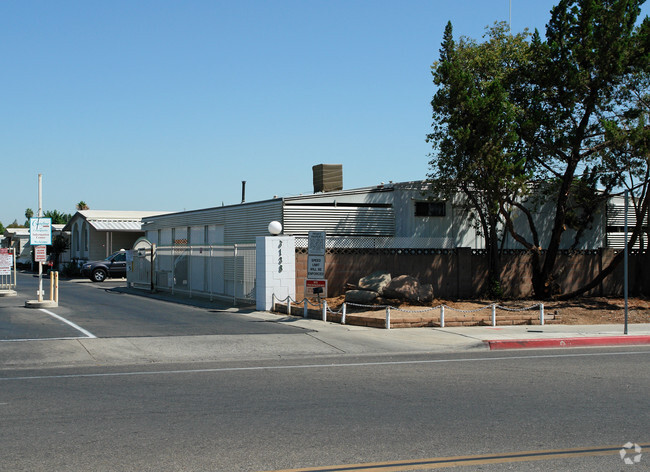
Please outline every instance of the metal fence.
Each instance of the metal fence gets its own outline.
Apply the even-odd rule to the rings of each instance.
[[[7,291],[15,290],[16,285],[16,261],[14,248],[2,248],[0,251],[0,290]]]
[[[255,301],[256,263],[256,244],[214,245],[181,245],[144,247],[138,248],[136,243],[133,253],[133,271],[127,275],[129,282],[138,287],[161,291],[167,291],[173,294],[178,292],[190,296],[200,296],[227,300],[236,303],[240,302],[249,303]]]

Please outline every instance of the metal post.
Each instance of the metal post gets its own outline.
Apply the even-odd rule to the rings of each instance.
[[[38,173],[38,213],[37,215],[39,219],[42,217],[42,174]],[[39,268],[39,285],[37,297],[38,302],[43,302],[43,292],[42,269],[42,262],[40,261],[38,262]]]
[[[17,285],[16,264],[16,253],[15,248],[12,248],[13,258],[13,270],[14,280],[13,289],[16,289]]]
[[[171,252],[171,274],[172,278],[171,289],[171,294],[174,295],[175,281],[175,253],[176,251],[174,241],[172,241]],[[174,239],[174,236],[172,236],[172,239]]]
[[[237,244],[234,244],[234,248],[233,269],[233,304],[237,305],[236,304],[236,293],[237,265]]]
[[[327,321],[327,301],[323,299],[322,319],[322,321]]]
[[[346,323],[346,303],[343,303],[342,308],[342,313],[341,324],[345,325]]]
[[[386,307],[386,329],[390,329],[390,307]]]
[[[628,280],[627,269],[628,259],[627,261],[628,254],[627,245],[628,247],[627,234],[627,210],[629,198],[627,189],[625,189],[625,220],[624,224],[625,240],[625,245],[623,249],[623,295],[625,299],[625,327],[623,330],[623,334],[627,334],[627,302]]]
[[[445,325],[445,309],[444,305],[441,305],[440,310],[440,325],[443,329]]]
[[[272,304],[271,311],[274,312],[276,311],[275,306],[275,302],[276,300],[274,292],[272,295]]]
[[[54,274],[52,270],[50,273],[50,285],[49,300],[52,301],[54,300]]]
[[[540,325],[542,325],[543,326],[545,321],[544,318],[544,307],[543,303],[540,303]]]
[[[153,293],[155,290],[155,284],[154,280],[155,276],[155,268],[154,257],[156,244],[152,244],[150,250],[150,291]]]
[[[59,274],[57,270],[55,273],[54,271],[54,286],[55,290],[54,291],[54,300],[58,305],[59,293]]]
[[[491,306],[492,314],[492,325],[493,327],[496,326],[496,304],[492,304]]]
[[[208,266],[209,274],[208,278],[209,282],[209,287],[210,301],[214,300],[213,299],[213,275],[214,269],[213,248],[211,244],[209,247],[209,259]]]
[[[187,272],[188,272],[187,276],[188,282],[189,298],[192,298],[192,250],[192,246],[189,246],[188,267]]]
[[[292,310],[291,299],[290,296],[287,300],[287,313],[290,317],[291,316]]]
[[[307,318],[308,316],[308,302],[306,296],[303,300],[304,305],[303,310],[303,318]]]

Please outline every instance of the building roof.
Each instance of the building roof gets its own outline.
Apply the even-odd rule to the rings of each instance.
[[[141,219],[148,216],[154,216],[169,213],[164,211],[124,211],[102,210],[82,210],[77,212],[62,230],[71,231],[74,221],[80,218],[84,220],[96,230],[101,231],[116,231],[131,232],[142,231],[141,226]]]
[[[5,228],[5,232],[4,235],[8,237],[29,237],[30,233],[29,232],[29,228],[21,227],[17,227],[19,228]]]

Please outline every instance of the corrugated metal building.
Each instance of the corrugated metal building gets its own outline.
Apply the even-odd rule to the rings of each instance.
[[[625,200],[623,196],[615,196],[610,201],[606,208],[607,215],[606,246],[610,248],[623,249],[625,242],[625,234],[624,230],[625,222]],[[645,230],[637,240],[633,249],[638,249],[642,247],[647,249],[650,241],[648,241],[648,229],[649,217],[647,212],[644,216],[643,223]],[[628,202],[627,216],[628,230],[628,242],[631,237],[631,234],[637,222],[636,214],[631,197]]]
[[[308,231],[325,231],[329,238],[347,238],[351,241],[399,239],[404,247],[481,247],[483,241],[467,223],[467,218],[450,202],[430,202],[424,194],[425,182],[406,182],[347,190],[343,190],[289,197],[147,217],[143,218],[143,226],[148,240],[159,245],[226,245],[254,242],[256,236],[268,235],[268,225],[272,220],[282,222],[283,234],[307,238]]]

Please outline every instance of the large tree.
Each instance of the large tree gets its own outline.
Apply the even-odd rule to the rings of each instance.
[[[534,290],[538,297],[547,298],[559,289],[554,280],[554,272],[564,233],[574,221],[588,219],[594,200],[608,198],[616,183],[611,179],[612,163],[604,165],[604,157],[612,159],[619,172],[631,163],[615,150],[621,145],[612,139],[612,126],[605,118],[613,119],[639,106],[617,92],[624,89],[631,74],[647,74],[648,43],[647,32],[650,25],[647,17],[640,26],[636,26],[643,0],[562,0],[552,11],[544,42],[536,32],[531,43],[532,59],[519,100],[525,112],[525,119],[521,121],[520,133],[526,142],[526,157],[538,180],[543,183],[545,194],[553,209],[548,239],[542,241],[534,236],[540,234],[532,214],[528,213],[529,235],[516,230],[506,208],[502,212],[513,237],[532,252],[532,278]]]
[[[433,118],[432,132],[426,137],[436,151],[431,155],[429,178],[437,195],[457,201],[456,195],[461,192],[460,202],[483,236],[488,255],[489,294],[496,297],[501,293],[499,251],[501,220],[500,209],[504,200],[517,194],[528,177],[525,163],[517,149],[521,143],[516,126],[522,111],[510,97],[513,88],[519,85],[521,71],[529,60],[528,32],[511,35],[507,23],[497,23],[486,31],[485,42],[479,43],[463,36],[455,43],[452,33],[452,26],[449,22],[445,30],[439,61],[432,68],[433,79],[438,89],[432,100]]]
[[[44,213],[44,217],[51,218],[53,224],[66,224],[71,219],[72,215],[62,212],[57,211],[59,210],[49,210]]]
[[[433,178],[438,190],[446,188],[449,193],[461,190],[474,211],[485,236],[488,253],[495,254],[495,232],[500,218],[510,236],[530,252],[532,280],[536,297],[547,298],[562,291],[555,279],[555,267],[561,246],[577,247],[598,208],[624,185],[637,192],[637,224],[630,245],[640,233],[642,217],[648,206],[647,107],[644,113],[643,97],[647,97],[648,59],[650,55],[650,20],[638,24],[641,0],[562,0],[551,12],[544,41],[536,31],[528,45],[525,37],[508,35],[497,26],[488,33],[489,40],[481,45],[466,39],[454,44],[450,24],[446,29],[439,62],[434,67],[434,77],[438,90],[433,100],[433,131],[428,137],[437,152],[431,162]],[[491,279],[497,268],[491,255]],[[547,213],[543,217],[538,214],[542,205]],[[633,177],[642,182],[634,186]],[[606,276],[611,267],[598,277]]]
[[[24,226],[29,227],[29,220],[33,217],[34,213],[32,209],[31,208],[27,208],[25,211],[25,215],[26,221],[24,225]]]

